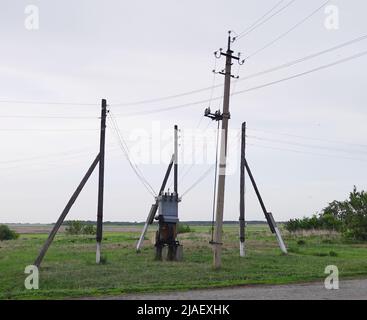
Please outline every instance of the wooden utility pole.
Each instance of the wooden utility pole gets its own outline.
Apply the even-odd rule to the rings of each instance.
[[[245,122],[243,123],[242,124],[242,128],[241,133],[242,131],[241,144],[241,150],[240,173],[240,214],[239,221],[240,233],[240,256],[243,257],[245,256],[245,164],[246,136],[246,122]]]
[[[104,167],[105,145],[105,133],[106,125],[107,107],[107,103],[105,99],[102,100],[101,122],[100,145],[100,151],[78,186],[72,195],[53,228],[34,263],[38,267],[39,267],[47,251],[58,231],[65,219],[72,206],[76,200],[89,178],[99,163],[99,179],[98,198],[97,221],[97,243],[96,262],[99,263],[100,261],[100,246],[102,238],[103,212],[103,198],[104,176]]]
[[[228,126],[228,122],[230,118],[229,106],[230,100],[230,89],[232,74],[231,75],[232,60],[234,59],[239,61],[240,57],[232,55],[231,44],[233,40],[229,31],[226,54],[220,50],[220,56],[226,56],[225,72],[218,72],[225,76],[222,121],[221,140],[220,147],[219,170],[216,213],[215,231],[213,245],[214,260],[213,262],[215,270],[221,267],[222,240],[223,216],[224,204],[225,186],[226,168],[227,148]]]
[[[65,207],[60,216],[49,235],[46,241],[34,263],[35,266],[39,267],[47,251],[58,231],[65,219],[72,206],[88,180],[98,163],[100,158],[99,153],[76,189]]]
[[[246,159],[244,159],[244,161],[245,167],[250,179],[256,194],[259,202],[264,214],[268,224],[272,233],[275,234],[280,248],[283,253],[287,255],[287,250],[281,235],[279,228],[278,228],[276,223],[271,212],[268,212],[266,208],[256,183],[253,175]]]
[[[107,112],[107,101],[104,99],[102,99],[101,112],[101,117],[100,140],[100,151],[99,156],[100,154],[99,167],[99,179],[98,194],[97,217],[97,226],[96,239],[97,243],[96,254],[96,264],[100,263],[101,251],[101,245],[103,229],[103,206],[104,184],[104,180],[105,146],[106,120]]]

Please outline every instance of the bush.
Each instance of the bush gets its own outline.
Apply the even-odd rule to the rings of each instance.
[[[14,231],[10,230],[8,226],[6,225],[0,225],[0,241],[9,240],[13,240],[18,238],[20,236]]]
[[[334,257],[338,256],[338,254],[334,251],[330,251],[329,254],[329,256]]]
[[[74,220],[76,221],[69,221],[65,231],[66,231],[67,234],[72,235],[79,235],[81,234],[92,235],[96,234],[96,227],[90,224],[83,223],[80,221]]]
[[[290,232],[294,232],[298,230],[328,230],[341,231],[342,225],[341,221],[338,220],[333,216],[329,214],[321,214],[318,216],[314,215],[310,218],[305,217],[302,219],[292,219],[285,223],[284,228]]]
[[[316,229],[331,230],[341,232],[345,238],[354,240],[367,241],[367,193],[363,191],[358,192],[355,186],[353,190],[349,195],[349,199],[342,201],[333,201],[317,215],[314,215],[310,218],[296,219],[292,219],[285,223],[285,227],[290,233],[298,230],[307,230]]]
[[[82,231],[84,235],[85,234],[90,235],[95,235],[96,233],[96,227],[90,224],[88,224],[84,226]]]
[[[184,224],[178,223],[177,228],[177,234],[179,234],[193,232],[188,224]]]
[[[305,245],[306,243],[306,241],[301,239],[297,241],[297,244],[300,245]]]

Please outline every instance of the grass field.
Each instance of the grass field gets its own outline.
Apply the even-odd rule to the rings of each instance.
[[[324,270],[326,266],[332,264],[338,266],[341,278],[367,277],[367,243],[345,243],[337,234],[297,235],[285,234],[284,239],[289,250],[288,256],[282,255],[273,236],[265,225],[251,225],[246,229],[247,235],[246,243],[247,257],[240,259],[238,245],[238,227],[227,225],[224,227],[223,268],[216,272],[212,267],[212,251],[209,243],[210,235],[208,226],[191,226],[194,232],[182,234],[178,237],[184,246],[184,262],[160,262],[154,261],[153,245],[149,239],[153,236],[154,230],[150,230],[141,253],[137,254],[134,249],[139,233],[137,227],[128,227],[121,229],[108,228],[104,234],[103,253],[107,263],[95,265],[95,239],[91,236],[68,236],[62,233],[57,236],[45,258],[40,271],[40,290],[25,290],[24,285],[25,275],[24,270],[27,265],[32,264],[41,246],[47,237],[47,233],[22,233],[18,240],[0,242],[0,299],[18,299],[63,298],[120,294],[134,292],[145,292],[228,286],[246,284],[274,284],[309,281],[325,278]]]

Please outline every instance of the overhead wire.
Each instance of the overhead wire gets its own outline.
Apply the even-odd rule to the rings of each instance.
[[[85,119],[98,119],[98,117],[90,116],[66,116],[46,115],[0,115],[0,118],[9,119],[9,118],[13,118],[18,119],[18,118],[31,119],[72,119],[76,120]]]
[[[214,164],[210,165],[210,167],[200,176],[199,177],[194,183],[183,192],[182,196],[186,195],[188,193],[192,190],[206,178],[213,169],[215,169],[216,165],[215,162]],[[239,138],[240,136],[239,132],[231,141],[235,141],[234,140]]]
[[[21,104],[25,104],[44,105],[53,105],[72,106],[99,106],[99,104],[97,103],[88,103],[70,102],[66,102],[42,101],[22,100],[3,99],[0,99],[0,103],[4,103]]]
[[[317,57],[356,43],[367,39],[367,35],[364,35],[357,38],[351,40],[329,48],[323,50],[306,56],[301,58],[296,59],[265,70],[251,74],[245,77],[238,79],[237,82],[241,82],[253,78],[269,73],[271,73],[300,63]],[[148,104],[154,102],[159,102],[176,98],[190,95],[203,92],[208,90],[212,90],[213,86],[210,86],[199,89],[168,96],[156,98],[154,99],[146,100],[116,104],[110,104],[115,107],[118,106],[132,106],[144,104]],[[214,85],[214,89],[216,88],[223,87],[223,84]]]
[[[367,162],[367,158],[365,159],[348,157],[337,155],[325,154],[299,150],[292,149],[279,147],[260,145],[252,143],[246,143],[246,145],[253,146],[261,148],[276,150],[282,151],[286,151],[296,153],[312,155],[318,156],[322,156],[331,158],[335,159],[352,160],[356,161]]]
[[[273,81],[263,84],[252,87],[232,93],[231,92],[231,96],[239,95],[245,93],[254,91],[271,86],[297,78],[329,68],[361,57],[367,54],[367,50],[359,53],[333,62],[328,64],[322,65],[318,67],[286,77]],[[139,111],[130,113],[122,114],[116,114],[116,116],[134,116],[164,112],[167,112],[183,108],[191,107],[202,104],[207,103],[210,99],[204,99],[199,101],[195,101],[188,103],[168,107],[158,108],[150,110]],[[221,99],[221,96],[217,96],[212,99],[212,101]]]
[[[112,126],[115,131],[116,135],[118,139],[119,145],[135,174],[139,180],[144,186],[149,193],[154,197],[157,195],[153,188],[144,176],[137,165],[133,161],[129,153],[129,150],[127,145],[122,135],[114,118],[112,111],[110,110],[108,119],[109,119]]]
[[[248,31],[255,26],[265,18],[285,1],[286,0],[280,0],[269,10],[259,18],[252,24],[243,31],[237,34],[235,37],[236,38],[240,36]]]
[[[217,64],[217,60],[214,56],[214,58],[213,77],[211,90],[210,95],[208,102],[208,108],[211,108],[212,105],[211,105],[214,93],[214,90],[216,86],[216,74],[217,76],[216,70]],[[193,161],[190,166],[183,170],[180,175],[180,181],[182,182],[184,179],[192,169],[195,163],[195,161]],[[204,118],[204,115],[200,115],[200,120],[198,124],[195,129],[196,130],[198,129]],[[207,130],[211,123],[211,121],[210,120],[204,130],[204,132]],[[191,152],[190,156],[192,157],[193,153],[193,150],[191,150]]]
[[[251,74],[242,78],[236,80],[236,83],[240,82],[283,69],[317,57],[325,54],[359,42],[367,39],[367,35],[364,35],[332,47],[323,50],[279,65],[262,71]],[[132,106],[152,103],[155,102],[159,102],[176,98],[190,95],[203,92],[208,90],[212,90],[216,88],[223,87],[223,84],[219,84],[213,86],[213,85],[199,89],[168,96],[145,100],[121,103],[114,103],[108,104],[115,107],[124,106]],[[80,119],[85,118],[92,119],[96,119],[96,117],[77,116],[71,116],[63,117],[65,116],[45,115],[47,116],[41,115],[11,115],[9,116],[0,116],[0,118],[47,118],[45,119],[54,118],[64,118],[69,119],[75,118]],[[52,102],[38,101],[19,101],[19,103],[28,104],[52,104]],[[66,105],[74,105],[77,103],[59,102],[57,104]],[[3,100],[2,102],[15,102],[15,100]],[[211,100],[210,99],[206,100],[200,101],[200,103],[205,103]],[[93,105],[91,104],[79,104],[82,105]],[[212,99],[218,99],[217,97]]]
[[[274,142],[282,144],[286,144],[303,147],[308,148],[325,150],[350,153],[367,154],[367,150],[363,151],[359,150],[354,150],[330,147],[328,146],[313,145],[295,142],[269,138],[260,137],[249,135],[245,136],[248,137],[251,141],[251,139],[258,140]]]
[[[244,37],[256,29],[264,24],[271,19],[279,14],[293,4],[293,3],[298,0],[293,0],[291,1],[264,20],[262,19],[264,18],[258,19],[260,20],[259,23],[255,24],[251,27],[242,32],[236,37],[235,38],[236,40],[240,39]],[[265,15],[265,17],[270,13],[276,9],[283,1],[280,1],[279,3]]]
[[[284,136],[297,138],[299,139],[312,140],[337,144],[341,144],[350,146],[355,147],[362,147],[367,148],[367,144],[361,144],[343,141],[341,140],[326,139],[318,137],[312,137],[287,133],[274,131],[272,130],[255,129],[251,127],[249,128],[245,128],[250,131],[261,132],[267,134],[274,134]]]
[[[300,26],[312,17],[327,5],[330,1],[331,0],[328,0],[325,2],[319,7],[313,11],[308,15],[285,32],[281,34],[271,41],[262,47],[246,57],[245,59],[248,59],[253,57],[274,44],[286,36],[294,30]]]

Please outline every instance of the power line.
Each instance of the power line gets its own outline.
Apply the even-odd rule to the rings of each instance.
[[[289,141],[274,139],[261,137],[253,136],[249,135],[251,136],[246,136],[251,139],[267,141],[279,143],[283,144],[287,144],[291,145],[317,149],[326,150],[336,151],[341,152],[365,154],[367,153],[367,149],[366,151],[359,151],[353,150],[355,151],[344,149],[331,147],[316,145],[312,145],[300,143]]]
[[[20,132],[24,131],[29,132],[81,132],[85,131],[94,132],[100,130],[98,129],[32,129],[34,128],[30,129],[26,128],[27,129],[19,128],[13,128],[9,129],[0,129],[0,131],[5,132]]]
[[[219,155],[217,153],[216,155],[216,162],[209,167],[196,181],[188,188],[186,190],[182,195],[183,196],[185,195],[193,189],[208,176],[208,175],[213,169],[217,169],[214,171],[217,172],[218,160],[217,156]],[[238,133],[234,138],[233,136],[232,141],[234,141],[238,142],[238,141],[240,138],[240,133]],[[218,137],[219,131],[217,131],[217,139],[219,136]],[[238,140],[235,140],[236,139]]]
[[[244,93],[257,90],[260,89],[290,80],[310,74],[318,71],[332,67],[336,65],[350,61],[361,57],[367,54],[367,51],[363,51],[363,52],[341,59],[329,64],[323,65],[319,67],[300,73],[284,78],[274,81],[261,85],[257,86],[234,93],[231,95],[235,95]]]
[[[48,160],[48,158],[57,157],[57,158],[62,157],[64,163],[65,159],[72,159],[77,158],[81,156],[90,155],[92,151],[81,151],[85,149],[80,149],[80,151],[73,152],[74,151],[67,152],[57,153],[31,157],[19,159],[1,161],[0,164],[5,164],[18,163],[27,162],[27,163],[21,164],[15,166],[5,167],[2,168],[3,170],[14,169],[21,167],[38,165],[43,163],[43,160]],[[36,163],[28,163],[31,162],[35,160],[41,160]],[[114,148],[110,148],[107,150],[115,150]]]
[[[259,18],[256,21],[243,31],[238,34],[235,38],[236,39],[241,36],[241,35],[245,33],[255,26],[267,16],[272,12],[281,4],[286,0],[280,0],[280,1],[263,15]]]
[[[261,148],[271,149],[275,150],[292,152],[296,153],[312,155],[318,156],[322,156],[336,159],[340,159],[353,160],[358,161],[367,162],[367,157],[366,159],[356,158],[346,157],[337,155],[325,154],[311,152],[285,148],[281,148],[277,147],[260,145],[251,143],[247,143],[247,145],[253,146]]]
[[[273,14],[261,22],[259,22],[274,10],[282,3],[285,2],[283,1],[285,0],[281,1],[273,7],[273,8],[257,21],[258,23],[254,23],[253,26],[248,28],[244,31],[239,34],[240,35],[234,38],[239,39],[240,39],[247,35],[265,23],[275,16],[282,12],[283,11],[291,5],[298,0],[293,0],[288,3]]]
[[[110,114],[110,118],[111,122],[119,140],[120,144],[120,146],[126,157],[131,167],[140,181],[141,181],[146,188],[148,192],[150,192],[155,198],[156,194],[154,190],[142,173],[138,167],[132,160],[129,153],[129,149],[126,142],[123,137],[116,122],[112,116],[112,114]]]
[[[299,135],[292,134],[286,133],[282,133],[273,131],[256,129],[251,128],[247,128],[247,130],[266,133],[279,135],[292,137],[302,139],[308,140],[312,140],[326,142],[338,144],[342,144],[355,147],[365,147],[366,149],[367,145],[365,144],[360,144],[343,141],[339,140],[335,140],[319,138],[311,137],[307,137]]]
[[[194,188],[209,175],[214,168],[215,166],[215,164],[212,164],[204,173],[204,174],[199,177],[191,186],[182,193],[182,197],[184,196]]]
[[[277,71],[300,63],[306,61],[342,48],[359,42],[367,39],[367,35],[364,35],[357,38],[323,50],[285,63],[262,71],[254,73],[243,78],[238,79],[237,82],[245,81],[249,79]],[[203,92],[214,88],[218,88],[223,86],[223,84],[218,84],[218,85],[207,87],[178,94],[146,100],[131,102],[115,104],[110,104],[113,106],[131,106],[147,104],[155,102],[159,102],[169,100],[180,97],[186,96]],[[209,103],[209,99],[204,101]]]
[[[99,106],[99,104],[97,103],[89,103],[69,102],[60,102],[46,101],[42,101],[22,100],[1,100],[0,98],[0,103],[4,103],[21,104],[26,104],[45,105],[53,105],[72,106]]]
[[[133,163],[132,159],[130,156],[128,147],[119,129],[111,111],[110,112],[110,116],[109,118],[118,139],[119,145],[134,172],[138,178],[144,186],[149,193],[155,198],[156,194],[152,186],[151,186],[138,167],[137,164]]]
[[[29,171],[28,167],[38,166],[36,165],[40,165],[43,163],[30,163],[22,164],[14,166],[3,168],[1,174],[4,173],[4,170],[18,169],[19,168],[27,167],[27,173],[30,172],[32,173],[46,171],[51,169],[60,167],[64,167],[64,164],[70,165],[73,162],[65,162],[65,160],[74,160],[79,157],[82,156],[91,155],[93,154],[82,153],[84,154],[72,154],[66,157],[67,158],[62,160],[62,165],[56,164],[56,166],[54,162],[50,164],[53,166],[44,167],[34,170]],[[118,149],[112,148],[107,149],[111,151],[117,150]],[[12,173],[6,172],[10,175]],[[51,163],[47,163],[48,165]]]
[[[195,162],[192,163],[185,169],[181,171],[180,181],[182,182],[184,179],[193,168],[195,164]],[[209,120],[208,124],[207,125],[203,131],[205,132],[209,127],[212,122],[212,120]],[[190,156],[192,156],[193,155],[193,151],[191,150]],[[203,115],[202,118],[204,118]]]
[[[178,98],[189,95],[200,93],[209,90],[211,90],[211,97],[212,97],[214,89],[223,86],[221,85],[215,85],[216,73],[214,72],[212,85],[204,88],[193,90],[187,92],[161,97],[132,102],[122,103],[124,102],[109,104],[114,107],[119,106],[117,107],[126,106],[135,106],[137,105],[148,104],[156,102],[160,102],[173,99]],[[218,59],[215,59],[214,69],[215,71],[216,65],[216,60]],[[207,102],[211,101],[209,99]]]
[[[298,64],[299,63],[306,61],[331,52],[342,48],[356,43],[367,39],[367,35],[364,35],[359,37],[332,47],[306,56],[305,57],[294,60],[288,62],[275,67],[258,72],[241,79],[237,81],[242,81],[262,75],[269,73]]]
[[[15,163],[19,162],[35,160],[48,158],[53,157],[67,156],[72,155],[81,154],[85,154],[86,150],[90,150],[91,148],[92,147],[88,147],[80,149],[76,149],[60,152],[43,155],[36,156],[25,158],[8,160],[4,160],[0,161],[0,164]],[[90,151],[87,152],[88,154]]]
[[[27,119],[78,119],[76,120],[85,119],[98,119],[98,117],[94,117],[90,116],[89,117],[85,116],[65,116],[45,115],[7,115],[5,116],[0,116],[0,118],[8,119],[13,118],[18,119],[22,118]]]
[[[319,7],[293,26],[288,30],[280,35],[270,42],[268,43],[264,46],[257,50],[253,53],[249,55],[244,59],[246,59],[250,58],[256,55],[272,45],[290,33],[301,25],[308,20],[323,8],[331,1],[329,0],[327,0],[323,5]]]
[[[335,62],[323,65],[316,68],[287,77],[274,81],[269,82],[264,84],[252,87],[247,89],[241,90],[231,94],[231,96],[238,95],[268,87],[300,77],[338,65],[361,57],[367,54],[367,50],[362,52],[336,61]],[[179,105],[149,110],[139,111],[131,113],[121,114],[116,114],[116,116],[132,116],[150,114],[171,111],[183,108],[191,107],[196,105],[200,105],[206,103],[211,100],[205,98],[204,100],[196,101]],[[218,96],[212,99],[213,100],[218,100],[222,98]]]

